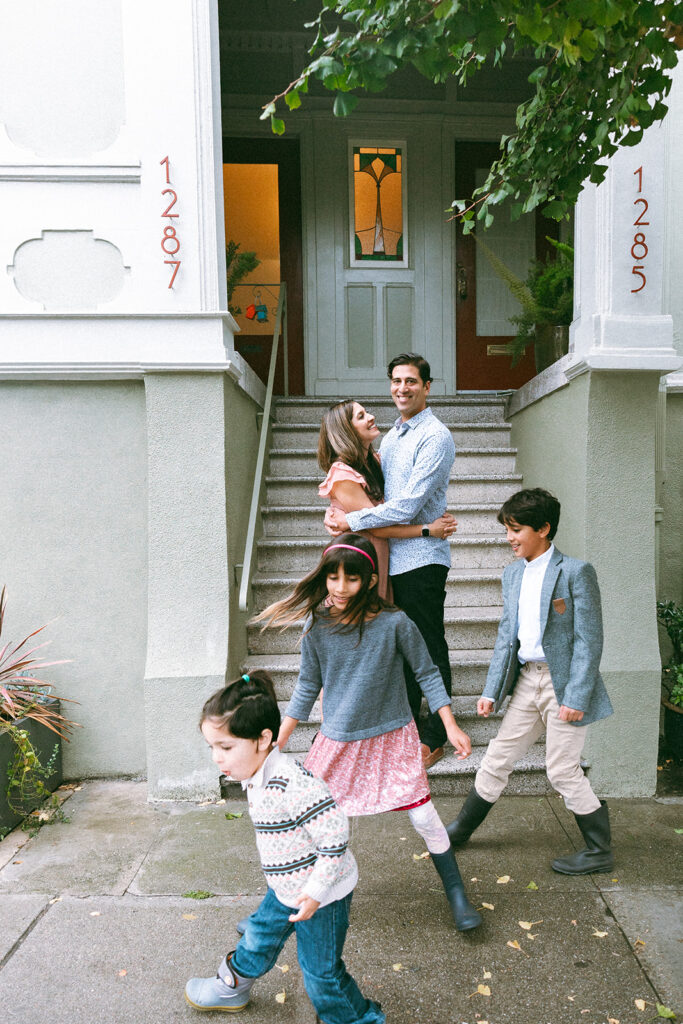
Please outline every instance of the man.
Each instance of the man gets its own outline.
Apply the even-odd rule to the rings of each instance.
[[[450,432],[427,406],[431,383],[429,362],[416,353],[403,353],[393,358],[388,367],[392,398],[400,415],[381,443],[380,450],[385,483],[385,502],[372,508],[346,513],[329,509],[325,522],[331,532],[357,531],[404,523],[430,523],[444,512],[447,502],[447,486],[455,454],[455,448]],[[451,562],[449,541],[431,538],[425,526],[422,537],[407,539],[390,539],[390,574],[395,602],[417,625],[442,676],[447,692],[451,696],[451,671],[444,627],[445,584]],[[425,767],[429,767],[444,756],[445,731],[439,715],[431,715],[420,721],[421,690],[407,665],[406,680],[410,705],[420,733]]]

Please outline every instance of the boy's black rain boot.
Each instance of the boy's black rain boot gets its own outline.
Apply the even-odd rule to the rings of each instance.
[[[472,930],[482,924],[482,918],[476,909],[470,903],[465,892],[462,880],[455,856],[451,849],[439,854],[429,853],[442,882],[451,907],[456,927],[460,931]]]
[[[554,860],[551,865],[553,870],[559,873],[574,875],[609,872],[613,870],[614,858],[611,848],[611,836],[607,804],[601,800],[601,806],[593,812],[583,815],[573,814],[586,844],[585,848],[571,855]]]
[[[464,844],[487,815],[494,804],[481,798],[473,785],[469,792],[457,818],[446,827],[451,844],[454,848]]]

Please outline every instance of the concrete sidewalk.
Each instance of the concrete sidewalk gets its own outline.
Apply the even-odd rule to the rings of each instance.
[[[612,800],[610,807],[617,864],[613,875],[571,878],[552,873],[549,860],[580,845],[576,825],[557,797],[503,797],[458,859],[472,899],[483,910],[483,927],[462,936],[455,931],[435,873],[404,813],[355,820],[351,842],[361,871],[344,958],[365,994],[381,1001],[391,1024],[643,1024],[657,1016],[657,1001],[683,1016],[683,857],[683,800]],[[63,805],[70,822],[46,826],[32,839],[17,830],[0,843],[0,1016],[4,1024],[160,1024],[202,1020],[183,1000],[187,977],[212,974],[225,951],[235,946],[234,922],[257,905],[265,889],[245,803],[237,800],[209,805],[147,804],[144,782],[85,782]],[[316,1018],[302,986],[292,937],[275,969],[255,986],[251,1005],[235,1018],[255,1024],[314,1024]],[[454,817],[462,800],[435,798],[444,820]],[[204,900],[183,896],[191,891],[212,893]]]

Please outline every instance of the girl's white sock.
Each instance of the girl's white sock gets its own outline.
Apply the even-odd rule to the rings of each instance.
[[[423,838],[430,853],[441,854],[450,849],[450,842],[446,829],[439,816],[430,798],[428,802],[409,810],[408,814],[412,825]]]

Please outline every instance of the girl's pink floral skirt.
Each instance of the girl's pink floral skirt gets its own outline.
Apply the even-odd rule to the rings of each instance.
[[[407,725],[378,736],[356,741],[337,741],[318,733],[305,762],[305,768],[324,779],[337,803],[351,817],[407,808],[427,801],[430,797],[428,779],[422,763],[421,744],[415,723],[412,719]]]

